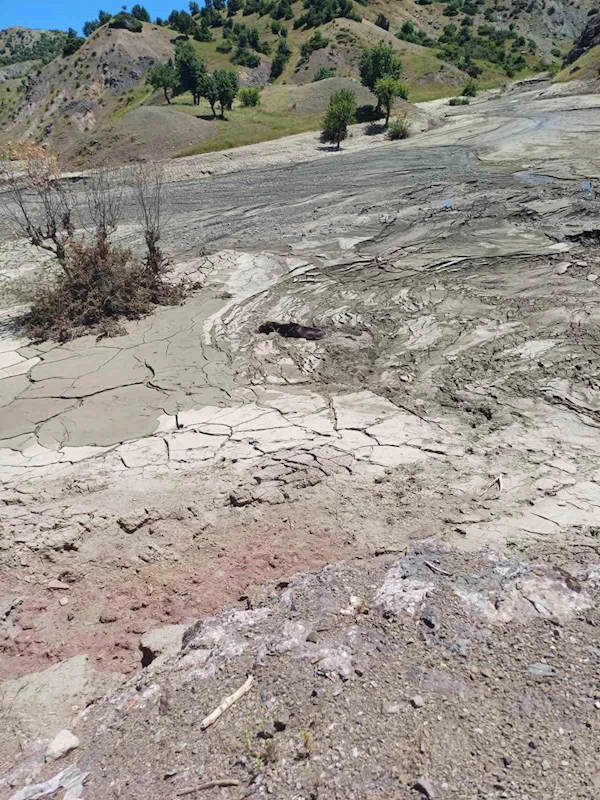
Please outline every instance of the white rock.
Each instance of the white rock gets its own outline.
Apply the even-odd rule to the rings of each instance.
[[[594,273],[590,273],[587,277],[587,280],[591,282],[595,282],[598,278],[598,275]]]
[[[57,760],[72,750],[79,746],[79,738],[67,729],[62,729],[55,737],[48,746],[46,753],[46,762]]]

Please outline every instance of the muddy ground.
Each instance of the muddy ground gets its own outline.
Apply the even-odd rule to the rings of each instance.
[[[6,309],[0,343],[0,674],[14,680],[85,653],[93,676],[139,671],[141,636],[163,626],[187,626],[252,593],[249,587],[341,561],[371,569],[416,541],[432,537],[454,547],[451,572],[480,574],[463,553],[490,550],[585,582],[600,548],[599,229],[598,95],[556,96],[551,86],[539,82],[496,93],[452,114],[437,101],[420,109],[443,124],[397,145],[356,133],[345,153],[324,152],[308,135],[286,155],[283,141],[248,149],[223,168],[224,153],[175,164],[167,190],[169,215],[164,241],[181,273],[203,283],[183,307],[162,310],[129,328],[126,337],[37,346],[19,340],[11,322],[19,309]],[[458,783],[449,775],[436,777],[436,797],[592,797],[593,749],[578,742],[577,778],[538,766],[559,790],[478,781],[468,770]],[[31,742],[56,733],[10,701],[10,724],[0,738],[7,795],[41,774]],[[131,775],[151,774],[130,754],[127,735],[92,745],[86,731],[88,782],[84,797],[173,797],[175,789],[157,773],[135,789],[91,767],[92,751],[104,763],[122,749]],[[307,789],[301,777],[273,784],[276,797],[404,797],[417,776],[400,765],[403,783],[349,782]],[[257,333],[269,319],[321,326],[326,338],[311,342]],[[1,270],[12,277],[34,267],[34,257],[22,243],[4,239]],[[545,627],[532,632],[531,663],[544,660]],[[591,648],[599,646],[593,617],[575,615]],[[134,245],[139,234],[128,211],[119,237]],[[494,633],[494,646],[507,647],[515,633],[510,625]],[[102,705],[77,725],[102,726]],[[437,717],[436,730],[448,733],[456,720]],[[593,678],[585,688],[595,726]],[[486,700],[497,713],[507,714],[492,694]],[[226,789],[223,797],[247,797],[241,790]],[[567,680],[559,703],[569,705]]]

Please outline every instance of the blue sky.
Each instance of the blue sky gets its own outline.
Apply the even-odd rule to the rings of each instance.
[[[15,25],[19,25],[31,28],[58,29],[76,28],[80,32],[84,21],[97,18],[99,8],[115,14],[126,0],[116,0],[114,5],[106,0],[51,0],[0,0],[0,29]],[[140,2],[147,8],[153,20],[156,16],[166,17],[173,8],[188,8],[188,0],[151,0],[147,2]],[[141,0],[133,0],[129,7]]]

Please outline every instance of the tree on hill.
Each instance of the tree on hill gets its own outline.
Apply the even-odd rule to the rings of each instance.
[[[132,8],[130,14],[136,19],[142,22],[150,22],[151,20],[150,16],[146,8],[139,4],[135,4]]]
[[[82,46],[85,41],[83,37],[78,36],[77,32],[73,28],[69,28],[63,45],[63,49],[62,53],[63,57],[67,57],[75,53]]]
[[[397,79],[400,75],[402,67],[402,63],[396,54],[392,46],[389,44],[380,43],[373,48],[368,48],[363,51],[360,63],[360,73],[361,83],[373,91],[378,80],[387,75]]]
[[[408,97],[408,88],[395,78],[390,75],[385,75],[378,79],[375,85],[374,90],[379,106],[385,109],[386,115],[385,126],[388,126],[391,110],[396,97],[401,97],[406,100]]]
[[[357,105],[355,92],[350,89],[343,89],[332,94],[323,121],[323,130],[321,136],[322,141],[335,143],[339,151],[341,141],[346,138],[348,125],[354,122]]]
[[[219,95],[216,82],[214,76],[209,74],[206,74],[203,79],[201,86],[201,94],[209,103],[214,117],[216,117],[216,110],[215,106],[219,99]]]
[[[231,110],[235,98],[239,90],[239,81],[237,73],[229,70],[225,70],[221,69],[214,72],[213,76],[216,86],[217,93],[221,111],[221,118],[224,119],[224,109]]]
[[[186,36],[188,36],[194,33],[196,29],[196,22],[190,14],[184,10],[178,11],[173,9],[168,18],[168,23],[170,27]]]
[[[194,104],[198,104],[201,94],[202,82],[206,73],[206,68],[204,63],[197,55],[191,42],[187,41],[181,42],[177,43],[175,50],[175,64],[178,74],[178,87],[181,92],[190,91],[192,95]]]
[[[152,65],[148,71],[148,82],[156,89],[163,88],[165,99],[170,104],[169,90],[174,91],[178,84],[178,71],[170,58],[167,62],[158,62]]]
[[[189,2],[189,11],[192,16],[198,15],[200,12],[200,7],[198,3],[193,0],[190,1],[192,2]]]
[[[84,36],[88,37],[96,30],[103,25],[109,22],[112,17],[112,15],[107,12],[100,10],[98,14],[98,18],[95,20],[85,22],[82,29]]]

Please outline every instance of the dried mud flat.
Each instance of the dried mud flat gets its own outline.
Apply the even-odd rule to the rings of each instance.
[[[5,729],[0,734],[0,794],[25,798],[17,792],[75,762],[71,789],[53,787],[59,797],[170,797],[207,779],[232,778],[239,786],[205,791],[225,797],[335,798],[432,797],[593,797],[600,792],[593,744],[599,725],[597,574],[600,515],[598,340],[600,267],[597,140],[600,96],[554,96],[542,82],[478,102],[450,116],[443,126],[397,145],[379,143],[309,162],[245,170],[168,184],[171,217],[165,237],[179,271],[202,281],[204,287],[184,304],[129,326],[127,337],[38,346],[16,340],[7,309],[0,346],[0,664]],[[251,693],[205,734],[198,729],[202,718],[249,673],[255,676]],[[292,340],[256,332],[262,323],[272,319],[321,326],[327,334],[321,341]],[[43,767],[45,746],[58,730],[70,727],[82,741],[70,758]],[[4,241],[1,268],[6,275],[30,268],[33,256],[21,244]],[[390,609],[381,599],[389,569],[413,601]],[[122,675],[130,682],[78,713]],[[363,597],[367,613],[343,614],[353,596]],[[279,732],[269,728],[286,709],[292,721]],[[305,577],[284,581],[332,562],[345,562]],[[392,568],[388,559],[408,548],[408,553]],[[221,615],[184,633],[196,620]],[[125,219],[124,239],[136,239]]]

